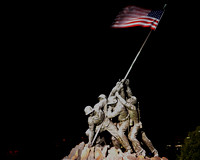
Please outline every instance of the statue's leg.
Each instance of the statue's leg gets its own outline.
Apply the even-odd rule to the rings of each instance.
[[[145,150],[141,147],[140,143],[137,139],[136,136],[137,138],[138,131],[140,127],[139,128],[139,124],[135,124],[132,128],[131,126],[131,129],[128,135],[129,140],[132,142],[132,145],[137,155],[141,155],[145,156],[146,154]]]
[[[119,135],[117,127],[111,122],[110,122],[108,126],[106,128],[107,131],[118,140],[118,141],[128,152],[129,148],[128,149],[127,145],[124,139],[122,139],[124,138]]]
[[[158,152],[154,147],[151,141],[149,140],[144,131],[142,131],[142,139],[143,141],[154,155],[154,156],[158,156]]]
[[[127,149],[125,150],[131,153],[133,152],[133,151],[129,143],[127,136],[126,137],[125,133],[128,129],[129,125],[129,120],[125,120],[127,121],[120,122],[118,126],[118,132],[124,143],[125,147],[123,148]]]

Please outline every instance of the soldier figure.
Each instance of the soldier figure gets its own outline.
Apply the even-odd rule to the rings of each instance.
[[[118,121],[116,122],[118,130],[119,135],[121,136],[123,141],[125,145],[124,149],[125,148],[127,152],[132,153],[133,151],[129,143],[128,139],[125,134],[129,126],[129,115],[127,110],[124,106],[120,101],[117,101],[116,97],[112,95],[114,94],[120,90],[123,86],[122,83],[118,82],[114,88],[112,90],[108,99],[108,104],[107,102],[108,108],[108,110],[106,114],[108,118],[112,119],[113,118],[117,117],[118,119]]]
[[[128,135],[129,140],[132,142],[132,145],[137,155],[141,155],[145,156],[146,154],[145,150],[141,147],[140,143],[137,139],[136,137],[138,133],[139,127],[140,129],[140,124],[138,120],[138,116],[137,112],[136,107],[129,102],[129,101],[127,102],[120,96],[118,92],[116,92],[116,95],[121,103],[127,108],[130,115],[130,120],[128,125],[132,126]],[[133,124],[134,122],[134,126]]]
[[[136,106],[137,102],[137,98],[133,95],[130,87],[129,86],[129,79],[125,80],[127,81],[123,80],[121,82],[117,82],[116,86],[112,90],[109,95],[108,99],[104,94],[98,95],[99,102],[95,104],[93,109],[91,106],[86,106],[84,110],[86,115],[88,115],[88,121],[89,129],[85,132],[88,137],[88,146],[92,146],[97,134],[107,130],[112,136],[112,141],[118,143],[113,143],[116,148],[119,148],[121,144],[127,152],[132,153],[133,151],[129,143],[129,139],[132,143],[133,148],[137,155],[141,155],[146,156],[146,151],[142,147],[140,143],[137,139],[138,133],[141,133],[143,142],[147,145],[150,150],[154,155],[154,156],[158,156],[158,151],[154,147],[151,141],[147,137],[142,127],[142,124],[140,120],[140,114]],[[123,83],[125,81],[126,87],[126,93],[125,95]],[[116,116],[117,120],[115,123],[112,122]],[[128,139],[125,134],[125,133],[128,129]],[[129,130],[129,126],[131,126],[130,132]],[[96,139],[96,143],[98,143],[97,141]],[[95,134],[96,131],[96,136]]]
[[[95,107],[94,109],[90,106],[86,106],[84,110],[85,111],[85,115],[88,115],[88,122],[89,128],[86,132],[86,136],[87,135],[89,140],[88,142],[88,146],[92,147],[90,146],[94,145],[92,143],[94,136],[95,132],[97,132],[99,130],[100,133],[107,130],[111,135],[115,137],[122,146],[126,147],[126,145],[123,139],[118,133],[117,127],[115,126],[111,120],[106,117],[104,113],[100,108],[101,107]]]
[[[129,86],[129,80],[126,80],[125,83],[127,88],[126,93],[127,91],[128,98],[126,101],[118,94],[120,93],[116,93],[117,98],[118,97],[122,104],[124,104],[128,110],[130,117],[130,126],[132,126],[130,131],[128,135],[129,139],[132,143],[133,147],[136,152],[137,155],[144,155],[144,157],[146,153],[145,151],[141,146],[139,142],[136,137],[137,137],[139,131],[140,131],[142,135],[142,139],[145,144],[147,145],[150,150],[154,155],[154,156],[158,156],[158,152],[154,147],[152,143],[147,137],[144,131],[143,129],[142,131],[142,124],[139,117],[138,112],[135,105],[136,105],[137,101],[136,97],[134,96],[133,95],[131,90]],[[134,122],[134,126],[133,124]]]

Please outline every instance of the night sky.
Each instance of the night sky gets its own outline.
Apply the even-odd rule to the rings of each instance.
[[[98,102],[97,97],[102,93],[108,95],[118,80],[124,77],[143,42],[149,32],[149,28],[137,27],[122,29],[114,29],[110,27],[115,17],[123,7],[133,4],[148,8],[162,8],[166,2],[167,4],[166,10],[156,30],[152,32],[147,42],[132,69],[128,77],[134,94],[138,99],[140,103],[143,125],[151,140],[157,144],[163,144],[174,143],[176,137],[182,137],[186,136],[188,131],[194,130],[196,126],[200,124],[198,111],[199,87],[199,73],[198,43],[199,28],[191,22],[197,18],[194,10],[185,4],[168,3],[168,1],[154,1],[148,2],[139,1],[126,1],[94,2],[90,6],[88,2],[84,2],[70,10],[61,7],[58,18],[58,26],[60,27],[57,33],[59,38],[56,47],[58,49],[55,54],[56,58],[53,62],[55,66],[54,70],[56,73],[53,84],[56,88],[55,96],[58,103],[55,107],[56,113],[56,137],[66,137],[75,139],[83,136],[87,128],[87,118],[84,114],[84,107],[88,105],[92,106]],[[189,7],[186,11],[184,7]]]
[[[73,132],[74,127],[84,131],[86,124],[83,110],[86,105],[94,105],[97,101],[98,94],[104,93],[107,95],[118,80],[124,77],[141,46],[149,31],[149,28],[137,27],[122,29],[114,29],[110,27],[115,17],[122,8],[129,4],[135,4],[147,7],[162,7],[167,1],[154,2],[150,3],[129,1],[115,3],[114,1],[108,4],[104,2],[96,2],[91,6],[88,7],[83,1],[84,6],[78,6],[74,11],[74,15],[71,22],[71,18],[68,14],[68,11],[63,9],[60,14],[62,18],[58,18],[59,21],[64,20],[58,24],[62,27],[58,32],[59,37],[58,50],[55,54],[56,58],[55,65],[56,76],[54,78],[58,91],[57,95],[58,101],[58,105],[56,108],[58,120],[58,124],[63,124],[66,128],[59,125],[60,132],[58,134],[64,134],[70,130]],[[199,33],[196,26],[187,24],[186,18],[190,18],[190,13],[183,17],[181,12],[185,12],[183,8],[182,9],[176,5],[168,3],[166,10],[156,30],[152,32],[147,42],[132,69],[128,77],[130,80],[131,86],[134,93],[140,101],[144,125],[158,136],[160,133],[164,134],[160,140],[176,134],[180,134],[191,129],[198,124],[197,118],[199,81],[198,70],[198,44],[195,38]],[[75,120],[77,122],[71,123]],[[75,131],[72,135],[76,134]]]
[[[27,139],[33,142],[31,134],[34,129],[37,135],[42,134],[36,126],[36,122],[40,121],[40,126],[51,126],[58,139],[62,137],[79,142],[80,137],[84,137],[88,127],[87,118],[84,114],[84,107],[88,105],[92,106],[98,102],[97,97],[102,93],[108,95],[118,80],[124,78],[132,62],[149,32],[149,28],[137,27],[122,29],[114,29],[110,27],[119,12],[127,5],[137,5],[146,8],[162,8],[166,2],[167,4],[166,10],[156,30],[152,32],[146,44],[128,76],[133,93],[137,97],[140,104],[142,122],[147,134],[152,141],[157,145],[171,143],[178,136],[186,136],[187,132],[195,129],[200,123],[198,109],[199,111],[199,46],[198,42],[199,34],[199,28],[195,21],[199,18],[194,4],[169,2],[166,0],[154,0],[150,1],[138,0],[104,1],[77,1],[61,3],[51,9],[51,15],[52,21],[45,28],[43,24],[49,15],[47,11],[37,22],[34,12],[38,16],[37,10],[31,8],[32,13],[28,16],[30,4],[24,9],[15,9],[16,12],[5,12],[10,15],[8,19],[9,24],[6,32],[8,36],[5,38],[6,48],[3,69],[5,73],[5,90],[4,94],[6,102],[5,107],[10,118],[7,119],[9,130],[5,140],[7,144],[16,143],[23,145],[27,143]],[[26,125],[27,120],[30,124]],[[53,129],[54,124],[57,128]]]

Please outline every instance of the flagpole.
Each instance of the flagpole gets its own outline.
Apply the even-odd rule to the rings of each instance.
[[[134,64],[138,57],[141,52],[141,50],[142,50],[144,46],[152,31],[152,29],[151,29],[146,38],[141,47],[133,61],[130,67],[129,68],[129,69],[126,74],[124,78],[124,81],[126,79]]]
[[[163,12],[160,18],[160,20],[161,20],[165,11],[165,9],[167,5],[166,3],[163,8]],[[161,22],[159,21],[157,25]]]
[[[130,67],[129,68],[129,69],[126,74],[123,80],[125,80],[127,77],[132,68],[140,53],[144,46],[152,31],[152,29],[151,29],[147,36],[140,49],[137,54]],[[166,3],[163,8],[164,11],[163,12],[160,19],[161,20],[162,17],[164,13],[165,9],[167,5]],[[159,21],[159,22],[160,22],[160,21]]]

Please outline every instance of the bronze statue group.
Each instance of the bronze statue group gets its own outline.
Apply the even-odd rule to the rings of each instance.
[[[137,156],[141,155],[146,157],[146,152],[143,146],[145,144],[150,150],[154,157],[158,155],[158,151],[154,147],[152,143],[148,138],[142,126],[142,121],[141,123],[140,117],[139,102],[137,102],[137,99],[133,94],[129,85],[130,82],[129,79],[124,79],[118,82],[117,82],[115,86],[111,91],[108,97],[104,94],[100,94],[98,98],[99,102],[92,107],[87,105],[84,110],[85,113],[88,117],[88,123],[89,127],[86,132],[86,134],[88,137],[88,146],[91,147],[95,144],[96,145],[101,145],[102,143],[106,143],[104,138],[100,135],[105,131],[109,132],[110,137],[110,141],[113,146],[118,149],[124,149],[126,153],[134,154]],[[138,137],[139,136],[141,137],[139,142]]]

